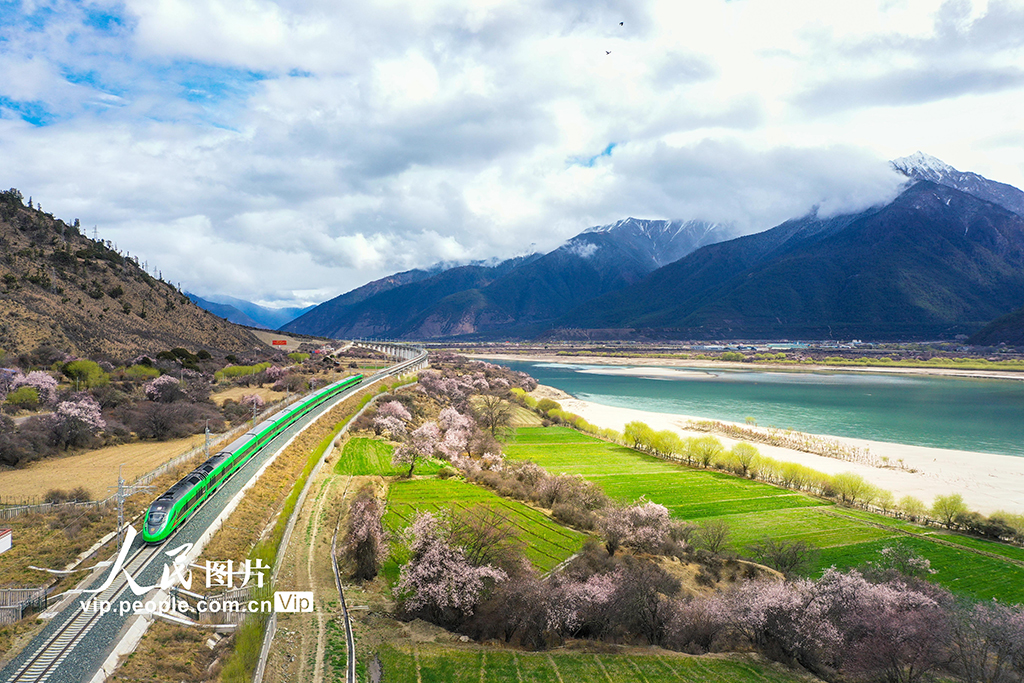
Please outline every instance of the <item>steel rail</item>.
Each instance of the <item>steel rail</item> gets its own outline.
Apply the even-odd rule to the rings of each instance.
[[[110,586],[93,596],[95,609],[88,611],[82,610],[75,613],[64,622],[15,673],[9,683],[44,683],[80,641],[86,636],[105,613],[98,608],[99,604],[105,602],[112,604],[129,585],[123,571],[114,578]],[[134,573],[148,565],[160,550],[160,546],[142,546],[127,559],[123,568],[130,573]]]

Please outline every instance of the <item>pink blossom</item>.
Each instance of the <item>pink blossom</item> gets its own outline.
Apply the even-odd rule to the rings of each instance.
[[[275,382],[281,379],[288,374],[289,371],[285,368],[277,366],[271,366],[264,371],[268,381]]]
[[[393,439],[401,439],[406,435],[407,431],[405,424],[398,418],[390,415],[381,417],[379,414],[374,420],[375,427],[381,432],[386,433]]]
[[[431,614],[435,621],[451,621],[451,615],[460,618],[472,614],[489,582],[498,583],[508,578],[505,572],[488,565],[477,567],[470,564],[460,548],[452,547],[445,538],[438,518],[430,513],[420,513],[410,528],[412,559],[402,568],[396,590],[406,609],[413,612],[422,610]]]
[[[446,431],[451,430],[462,430],[471,433],[476,426],[475,420],[471,417],[461,413],[453,407],[447,407],[440,412],[438,419],[438,423],[441,428]]]
[[[619,585],[620,573],[594,574],[585,581],[569,580],[556,585],[550,596],[546,618],[548,628],[555,631],[572,635],[578,632],[585,620],[588,611],[606,603],[613,597]]]
[[[435,422],[430,421],[424,423],[418,428],[411,433],[412,444],[418,454],[423,457],[429,457],[433,455],[440,439],[440,430]]]
[[[266,405],[265,401],[259,394],[246,394],[240,398],[239,403],[247,407],[251,410],[255,408],[256,412],[260,410]]]
[[[169,374],[165,374],[143,384],[143,388],[146,395],[149,400],[157,402],[171,402],[182,394],[179,379]]]
[[[395,401],[390,401],[380,406],[377,411],[377,417],[394,417],[405,422],[412,421],[412,416],[402,403]]]
[[[10,387],[11,392],[23,386],[28,386],[37,390],[40,403],[47,404],[52,404],[56,401],[58,384],[54,378],[44,371],[34,371],[24,375],[18,374],[11,380]]]
[[[469,438],[469,434],[465,431],[460,429],[449,429],[445,434],[443,439],[437,444],[437,449],[445,458],[450,460],[466,451]]]

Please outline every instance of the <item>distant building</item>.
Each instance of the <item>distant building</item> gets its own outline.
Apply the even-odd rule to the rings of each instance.
[[[13,534],[12,529],[7,528],[5,529],[0,529],[0,554],[4,553],[12,547]]]

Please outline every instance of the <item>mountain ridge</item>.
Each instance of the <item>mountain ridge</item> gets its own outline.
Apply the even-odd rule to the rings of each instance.
[[[23,353],[45,344],[73,354],[120,357],[181,347],[245,354],[263,346],[250,332],[231,324],[196,306],[173,286],[146,273],[135,258],[120,253],[108,243],[88,239],[78,230],[77,221],[72,225],[24,204],[22,194],[13,188],[0,193],[0,347],[11,353]]]
[[[596,226],[578,234],[551,252],[510,259],[493,266],[469,265],[437,273],[379,291],[353,305],[342,305],[351,292],[324,304],[285,326],[283,330],[339,337],[388,336],[403,338],[434,338],[478,334],[531,335],[584,300],[624,286],[701,245],[725,238],[726,227],[698,221],[671,221],[628,218],[606,226]]]

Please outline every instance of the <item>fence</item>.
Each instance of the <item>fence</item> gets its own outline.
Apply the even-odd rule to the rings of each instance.
[[[0,499],[0,505],[10,505],[6,507],[0,507],[0,520],[9,520],[24,514],[49,512],[54,510],[86,508],[91,507],[98,509],[116,502],[116,493],[104,499],[95,501],[56,503],[39,503],[17,504],[12,505]],[[130,484],[146,485],[161,475],[183,463],[195,457],[204,450],[205,444],[193,448],[177,456],[135,479]],[[210,443],[212,452],[214,446],[235,438],[251,426],[247,423],[221,435]],[[261,421],[272,413],[281,409],[282,404],[277,403],[257,416],[257,422]]]
[[[32,611],[43,609],[46,605],[46,591],[45,587],[30,589],[0,589],[0,625],[12,624],[22,619],[25,614]]]

